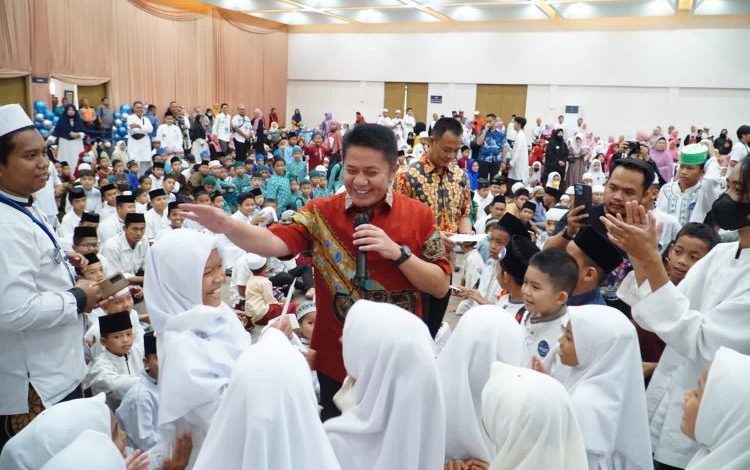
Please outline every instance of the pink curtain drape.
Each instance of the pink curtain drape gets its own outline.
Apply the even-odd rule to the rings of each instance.
[[[270,105],[285,110],[287,71],[287,30],[285,26],[188,0],[0,0],[0,78],[32,74],[51,77],[81,85],[95,85],[107,82],[114,105],[138,100],[156,104],[160,113],[174,99],[192,110],[193,106],[207,107],[224,100],[233,107],[242,102],[249,109],[260,107],[266,115]]]
[[[31,40],[31,30],[29,26],[31,22],[31,9],[27,0],[2,0],[0,4],[0,78],[8,78],[28,75],[32,69],[30,44]]]

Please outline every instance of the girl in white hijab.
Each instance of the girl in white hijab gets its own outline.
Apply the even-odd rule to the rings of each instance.
[[[92,430],[112,436],[112,414],[105,402],[105,393],[91,398],[77,399],[59,403],[43,411],[33,421],[6,443],[0,455],[0,469],[7,470],[38,470],[57,453],[70,444],[85,430]]]
[[[636,330],[630,321],[616,309],[599,305],[589,305],[569,308],[570,320],[560,339],[560,361],[568,367],[555,368],[553,375],[560,380],[569,392],[583,434],[590,470],[620,469],[625,470],[651,470],[653,466],[642,366]]]
[[[497,450],[490,463],[490,470],[587,470],[587,465],[585,448],[579,427],[567,392],[557,380],[531,369],[517,367],[498,362],[491,365],[490,377],[482,392],[482,414],[484,426]]]
[[[444,391],[446,415],[446,461],[477,459],[488,463],[498,450],[483,430],[481,408],[481,399],[482,389],[489,378],[491,363],[498,361],[520,367],[523,357],[524,341],[523,330],[516,320],[508,315],[502,315],[494,305],[485,305],[472,308],[463,316],[438,357],[437,361]]]
[[[179,229],[170,232],[157,240],[149,251],[146,263],[144,283],[144,295],[151,321],[157,335],[159,367],[159,391],[160,401],[158,421],[165,445],[171,445],[177,436],[186,431],[192,435],[193,447],[190,462],[194,461],[227,385],[237,357],[251,345],[251,339],[232,309],[221,301],[221,292],[225,276],[221,258],[211,236],[187,229]],[[170,455],[173,449],[161,449],[159,454]]]
[[[552,187],[556,189],[559,189],[561,185],[561,177],[559,173],[553,171],[548,174],[548,177],[546,182],[545,187]]]
[[[318,406],[308,367],[303,357],[278,330],[268,328],[258,343],[242,354],[237,361],[227,390],[193,469],[311,470],[341,470],[323,428],[317,410]]]
[[[114,444],[110,436],[101,432],[91,430],[87,430],[82,433],[70,444],[59,452],[44,465],[40,470],[126,470],[126,464],[119,450]]]
[[[125,141],[120,140],[116,143],[114,149],[112,153],[112,160],[119,160],[125,163],[129,160],[127,152],[126,145]]]
[[[353,387],[354,405],[339,417],[328,420],[324,426],[342,470],[443,469],[445,448],[444,442],[445,414],[443,394],[434,354],[434,344],[423,321],[412,314],[394,305],[361,300],[356,302],[348,312],[343,331],[343,360],[349,376],[355,380]]]
[[[741,354],[729,348],[721,347],[716,354],[710,368],[702,376],[697,389],[685,391],[684,419],[681,427],[684,433],[698,442],[702,447],[689,463],[686,470],[744,470],[750,468],[750,398],[750,356]]]
[[[606,181],[606,174],[602,170],[602,164],[600,160],[594,159],[591,164],[590,170],[589,172],[592,178],[592,186],[604,185]]]

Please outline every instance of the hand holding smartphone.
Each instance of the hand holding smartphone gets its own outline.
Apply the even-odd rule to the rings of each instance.
[[[574,187],[574,207],[585,206],[583,213],[590,215],[593,206],[592,199],[592,190],[591,186],[581,183],[577,183]],[[590,224],[590,217],[583,222],[583,224]]]

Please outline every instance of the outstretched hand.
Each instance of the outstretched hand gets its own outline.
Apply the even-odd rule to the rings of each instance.
[[[626,212],[625,219],[620,213],[616,217],[608,214],[600,219],[607,229],[609,240],[618,247],[627,252],[630,258],[637,260],[646,260],[654,254],[658,255],[658,249],[659,231],[653,213],[648,212],[636,202],[627,202],[625,206]]]
[[[197,222],[209,230],[215,233],[225,233],[231,226],[231,220],[230,216],[220,209],[209,205],[191,204],[180,204],[178,207],[184,216],[186,218]]]
[[[128,455],[125,459],[126,470],[148,470],[149,466],[149,459],[150,455],[148,452],[144,452],[138,449],[136,449]]]

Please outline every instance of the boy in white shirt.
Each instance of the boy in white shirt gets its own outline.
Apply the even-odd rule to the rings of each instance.
[[[85,211],[88,212],[100,213],[102,206],[101,191],[95,187],[95,173],[91,170],[81,170],[79,173],[79,180],[85,192],[87,201]]]
[[[464,254],[463,262],[461,267],[463,272],[463,278],[461,282],[461,287],[473,288],[478,284],[481,271],[484,265],[484,261],[479,253],[476,249],[476,242],[466,242],[460,244],[462,250]]]
[[[149,192],[149,197],[151,202],[152,208],[146,211],[145,215],[146,227],[146,231],[145,238],[148,240],[154,240],[159,232],[169,225],[167,210],[168,198],[164,190],[160,188]]]
[[[94,395],[103,392],[107,394],[107,403],[111,409],[116,409],[126,392],[139,381],[139,375],[143,368],[143,351],[138,348],[134,348],[133,331],[129,312],[120,312],[103,316],[98,318],[101,337],[101,343],[105,349],[103,353],[96,357],[92,363],[84,383],[90,387]]]
[[[524,299],[522,290],[525,277],[531,258],[540,251],[528,238],[516,235],[505,248],[505,254],[497,265],[497,280],[504,291],[509,292],[498,300],[498,307],[511,316],[520,323],[526,311],[524,304]]]
[[[84,190],[79,187],[74,187],[69,190],[68,195],[68,200],[71,207],[70,211],[66,212],[58,229],[58,234],[60,238],[66,240],[72,238],[74,229],[80,224],[81,218],[87,204],[87,199]]]
[[[161,147],[165,148],[168,151],[177,154],[183,154],[183,136],[181,130],[175,123],[174,115],[168,110],[164,118],[164,123],[158,126],[157,131],[157,138],[161,143]]]
[[[143,335],[144,351],[143,362],[144,370],[140,373],[139,381],[128,390],[123,397],[120,406],[116,409],[116,414],[127,435],[127,440],[126,444],[130,447],[145,450],[151,449],[159,443],[160,435],[158,428],[159,395],[157,383],[159,373],[156,340],[153,332],[149,332]]]
[[[157,189],[161,189],[163,187],[163,183],[165,171],[165,166],[163,162],[157,162],[159,161],[153,163],[152,172],[149,176],[152,182],[151,190]]]
[[[565,250],[551,249],[536,254],[531,259],[525,275],[522,291],[526,310],[520,324],[524,328],[525,344],[525,355],[521,365],[538,369],[540,363],[545,371],[550,371],[558,355],[559,346],[558,339],[568,320],[567,301],[576,286],[578,278],[578,264]]]

